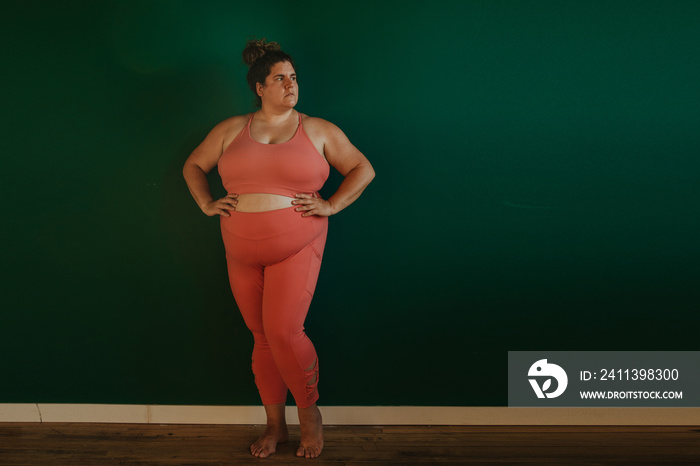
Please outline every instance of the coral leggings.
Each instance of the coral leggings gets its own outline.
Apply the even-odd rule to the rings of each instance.
[[[304,323],[316,285],[327,234],[328,221],[326,217],[313,216],[305,217],[291,207],[282,209],[262,212],[231,212],[231,217],[221,217],[221,230],[226,252],[229,277],[234,297],[246,324],[254,336],[252,368],[263,405],[286,403],[287,389],[291,391],[298,407],[307,408],[318,400],[318,360],[314,346],[304,331]]]

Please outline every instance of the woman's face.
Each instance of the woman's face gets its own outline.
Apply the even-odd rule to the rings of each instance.
[[[257,91],[264,104],[271,104],[277,106],[282,106],[292,108],[296,105],[298,98],[298,87],[296,77],[296,73],[291,63],[286,61],[274,64],[270,69],[270,73],[266,79],[265,84],[257,83]]]

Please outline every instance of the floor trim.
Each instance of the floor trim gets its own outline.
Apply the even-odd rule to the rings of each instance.
[[[674,425],[700,425],[700,408],[540,408],[470,407],[387,406],[320,406],[325,424],[330,425]],[[0,404],[0,422],[68,422],[123,423],[191,424],[265,424],[265,414],[261,406],[186,406],[87,404]],[[298,424],[296,408],[290,405],[287,409],[288,424]]]

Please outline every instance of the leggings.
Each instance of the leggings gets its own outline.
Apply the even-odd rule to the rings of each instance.
[[[286,403],[287,390],[291,391],[297,406],[303,409],[312,405],[318,400],[318,360],[314,346],[304,331],[304,323],[316,285],[327,234],[328,217],[311,216],[304,217],[292,207],[261,212],[231,212],[231,217],[221,217],[221,230],[226,252],[229,279],[235,300],[246,324],[253,334],[252,370],[263,405]]]

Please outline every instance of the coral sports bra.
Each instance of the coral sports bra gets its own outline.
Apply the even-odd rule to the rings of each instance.
[[[218,170],[227,193],[239,194],[258,193],[276,194],[292,197],[299,193],[315,193],[320,190],[327,179],[330,171],[329,165],[313,144],[303,129],[300,113],[298,128],[294,135],[289,141],[278,144],[268,144],[255,141],[250,134],[250,127],[254,113],[244,128],[223,152],[218,163]]]

